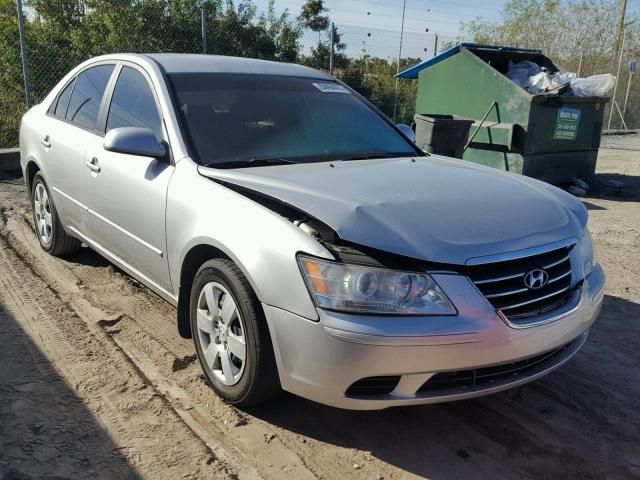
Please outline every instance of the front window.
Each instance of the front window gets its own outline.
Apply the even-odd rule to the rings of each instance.
[[[113,94],[106,124],[106,131],[116,128],[125,127],[136,127],[147,128],[153,131],[158,139],[163,139],[161,118],[156,105],[154,96],[145,77],[135,69],[124,66],[119,76]]]
[[[180,113],[196,160],[201,164],[219,168],[251,166],[263,163],[290,163],[389,157],[416,156],[419,152],[385,120],[365,103],[337,82],[305,78],[260,75],[198,74],[174,74],[170,76]]]
[[[97,121],[101,102],[109,80],[114,68],[114,64],[107,64],[89,68],[80,73],[75,83],[66,112],[66,120],[86,129],[95,130],[97,127]]]

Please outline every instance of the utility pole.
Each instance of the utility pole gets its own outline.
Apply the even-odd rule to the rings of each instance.
[[[398,98],[399,80],[397,76],[400,72],[400,64],[402,52],[403,35],[405,18],[406,4],[406,0],[403,0],[403,5],[402,16],[400,37],[398,58],[397,65],[397,71],[395,79],[395,94],[393,114],[393,119],[395,122],[397,112],[398,102]]]
[[[577,76],[579,79],[582,75],[582,69],[584,57],[584,51],[582,51],[580,55]]]
[[[620,0],[620,15],[617,30],[615,44],[615,53],[616,57],[619,52],[623,39],[624,32],[625,28],[625,21],[627,4],[627,0]]]
[[[611,126],[614,109],[616,105],[616,97],[619,81],[622,62],[624,51],[626,35],[626,31],[624,28],[622,34],[622,39],[619,57],[618,62],[618,66],[617,71],[612,98],[609,118],[607,128],[609,131],[611,128]]]
[[[31,97],[27,58],[25,34],[23,11],[22,10],[22,0],[17,0],[17,9],[19,33],[19,39],[23,74],[23,78],[25,94],[25,102],[27,110],[31,108]]]

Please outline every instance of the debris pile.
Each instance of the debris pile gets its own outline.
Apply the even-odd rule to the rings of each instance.
[[[595,75],[585,78],[579,78],[575,72],[552,72],[532,61],[524,60],[516,63],[509,61],[509,66],[506,75],[512,81],[532,94],[553,93],[584,97],[595,96],[604,96],[615,86],[616,77],[610,74]]]

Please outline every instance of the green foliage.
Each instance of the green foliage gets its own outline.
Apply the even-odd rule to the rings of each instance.
[[[297,18],[293,19],[287,10],[278,15],[271,0],[265,13],[259,14],[252,0],[157,0],[24,0],[28,59],[33,103],[39,103],[57,82],[76,65],[93,56],[116,52],[173,52],[202,53],[201,23],[203,9],[207,20],[207,53],[240,56],[301,63],[326,71],[329,67],[331,28],[333,28],[335,75],[371,101],[388,115],[392,115],[395,96],[395,66],[384,60],[371,58],[353,59],[344,54],[346,46],[338,29],[330,26],[323,0],[308,0]],[[17,145],[18,121],[25,108],[15,0],[0,0],[0,147]],[[415,82],[399,81],[399,119],[410,124],[414,109]],[[307,52],[302,50],[301,35],[306,28],[318,33],[318,43]],[[402,68],[417,63],[420,59],[403,59]]]
[[[20,117],[24,108],[24,91],[22,87],[22,71],[18,37],[18,28],[16,20],[16,6],[12,0],[0,0],[0,146],[17,144],[16,134]]]
[[[301,12],[298,18],[302,26],[303,26],[317,32],[326,31],[329,27],[330,22],[329,17],[325,14],[328,10],[324,5],[324,0],[307,0],[305,4],[301,7]]]
[[[391,118],[393,117],[394,105],[396,98],[396,84],[394,76],[396,72],[396,64],[390,64],[385,59],[365,57],[358,60],[352,61],[348,68],[343,71],[338,72],[340,79],[366,98],[384,113]],[[409,80],[398,80],[398,101],[395,121],[399,123],[412,124],[415,111],[415,101],[417,93],[417,82]],[[419,62],[414,59],[402,59],[401,68],[409,67]]]

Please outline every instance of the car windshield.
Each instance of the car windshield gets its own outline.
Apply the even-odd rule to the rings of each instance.
[[[191,146],[191,154],[199,164],[221,168],[240,167],[273,164],[413,156],[419,152],[382,117],[359,98],[337,82],[307,78],[259,75],[185,73],[170,75],[182,122]]]

